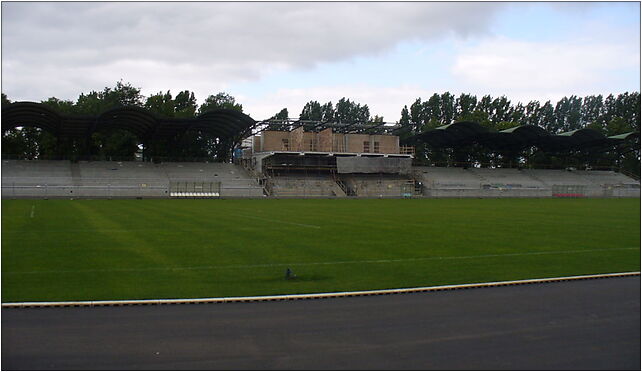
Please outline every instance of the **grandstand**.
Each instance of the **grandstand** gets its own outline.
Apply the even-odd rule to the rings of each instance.
[[[13,198],[31,197],[36,198],[118,198],[221,197],[259,197],[263,196],[313,198],[357,197],[374,198],[435,197],[640,197],[640,182],[615,171],[480,168],[434,167],[411,167],[411,174],[377,173],[355,173],[339,174],[334,172],[268,171],[258,176],[239,165],[227,163],[191,163],[97,162],[2,160],[2,196]]]
[[[238,165],[222,163],[164,163],[156,164],[144,162],[118,162],[98,161],[94,162],[82,161],[75,163],[68,161],[52,161],[2,160],[2,197],[25,197],[48,198],[64,197],[75,198],[138,198],[197,197],[259,197],[263,195],[263,189],[255,178],[251,177],[245,169]]]
[[[161,118],[141,108],[123,107],[111,109],[93,118],[60,115],[44,105],[31,102],[17,102],[2,109],[3,131],[22,126],[33,126],[54,134],[58,140],[86,141],[88,134],[118,128],[128,130],[139,138],[171,141],[175,136],[198,128],[216,139],[217,147],[212,162],[168,162],[148,150],[140,161],[95,161],[89,146],[82,147],[84,152],[75,160],[2,160],[2,197],[23,198],[205,198],[228,197],[338,198],[349,197],[382,198],[433,197],[640,197],[640,181],[615,171],[498,168],[483,168],[471,161],[464,167],[413,166],[414,147],[401,145],[394,128],[353,123],[293,122],[256,122],[248,116],[232,110],[215,110],[191,119]],[[426,145],[436,148],[461,148],[474,143],[485,147],[491,152],[514,153],[532,145],[555,154],[577,152],[598,154],[605,151],[634,151],[640,133],[634,132],[608,137],[589,128],[558,134],[551,134],[536,126],[525,125],[494,133],[474,122],[456,122],[404,139],[406,145]]]

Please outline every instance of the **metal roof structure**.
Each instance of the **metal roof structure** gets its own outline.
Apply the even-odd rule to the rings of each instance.
[[[348,122],[350,123],[331,121],[309,120],[301,120],[293,118],[286,119],[270,119],[257,122],[256,133],[266,130],[283,131],[290,131],[303,126],[306,131],[318,132],[327,129],[332,129],[334,133],[369,134],[390,134],[391,131],[399,127],[398,123],[382,122]]]
[[[558,134],[551,134],[540,127],[532,125],[523,125],[500,131],[492,131],[475,122],[464,121],[438,127],[406,139],[405,142],[415,145],[424,143],[436,148],[454,148],[477,144],[481,145],[492,150],[503,151],[520,151],[529,147],[535,146],[547,152],[561,152],[578,150],[593,151],[604,151],[615,146],[628,143],[632,140],[640,138],[640,132],[633,132],[607,137],[594,129],[586,128]]]
[[[36,127],[48,131],[58,138],[89,139],[93,133],[116,129],[124,129],[136,135],[141,142],[172,139],[179,135],[192,130],[205,132],[220,140],[230,150],[244,138],[251,134],[252,129],[257,125],[256,121],[247,115],[235,110],[225,109],[218,109],[206,112],[194,118],[163,118],[143,108],[131,106],[118,107],[107,110],[96,116],[84,116],[62,115],[44,104],[32,102],[15,102],[2,108],[2,132],[18,127]]]

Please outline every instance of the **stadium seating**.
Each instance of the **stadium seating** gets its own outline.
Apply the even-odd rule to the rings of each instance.
[[[514,169],[463,168],[415,167],[416,178],[423,183],[425,196],[436,197],[543,197],[560,196],[583,197],[640,197],[640,183],[620,173],[609,171],[586,171],[531,169],[522,170]]]
[[[14,183],[17,185],[33,185],[37,184],[42,185],[67,185],[71,184],[71,170],[69,161],[26,161],[2,160],[2,183]]]
[[[483,179],[475,174],[470,172],[463,168],[422,167],[416,167],[414,168],[416,174],[421,178],[425,187],[433,189],[455,189],[459,190],[464,189],[469,189],[476,190],[480,189]]]
[[[506,169],[500,168],[496,169],[480,168],[469,168],[468,171],[477,176],[482,180],[482,188],[500,188],[523,189],[543,189],[548,187],[545,184],[538,180],[529,176],[519,169]]]
[[[339,185],[332,179],[330,175],[279,175],[270,178],[270,184],[272,192],[272,196],[281,197],[345,197],[346,195]]]
[[[55,197],[120,198],[149,197],[200,198],[223,197],[261,197],[266,194],[277,197],[383,197],[387,198],[417,196],[417,191],[427,197],[640,197],[640,182],[614,171],[573,170],[459,168],[451,167],[414,167],[412,176],[388,174],[341,174],[334,177],[328,174],[316,174],[286,173],[266,178],[265,188],[241,166],[224,163],[161,163],[96,161],[92,162],[2,160],[2,196],[44,198]]]
[[[232,164],[210,163],[165,163],[157,164],[142,162],[121,162],[101,161],[72,163],[68,161],[29,161],[3,160],[2,185],[2,197],[121,197],[125,198],[144,197],[188,197],[186,192],[172,194],[169,189],[171,182],[214,183],[218,185],[217,189],[200,190],[196,188],[189,192],[189,197],[263,197],[263,189],[256,180],[250,177],[242,167]]]
[[[220,196],[237,197],[259,197],[263,196],[263,189],[255,179],[251,178],[247,171],[238,165],[226,163],[199,163],[178,162],[174,163],[163,163],[158,165],[159,169],[166,175],[170,182],[178,182],[176,181],[191,182],[197,181],[206,182],[220,182]]]
[[[414,181],[408,177],[390,174],[350,174],[346,175],[342,175],[341,179],[354,196],[360,197],[379,198],[385,197],[389,198],[400,197],[412,197],[414,193]]]

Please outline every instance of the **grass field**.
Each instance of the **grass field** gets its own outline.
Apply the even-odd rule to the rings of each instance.
[[[207,297],[320,292],[408,287],[631,271],[640,271],[640,199],[634,199],[473,199],[425,199],[421,200],[2,200],[2,301],[86,300]],[[287,266],[298,276],[295,280],[284,280]]]

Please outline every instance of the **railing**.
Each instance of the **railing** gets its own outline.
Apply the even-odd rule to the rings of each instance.
[[[399,151],[400,154],[405,154],[414,155],[415,153],[415,147],[413,146],[400,146]]]
[[[619,170],[619,172],[630,178],[634,179],[636,181],[640,182],[640,176],[630,172],[623,170]]]

